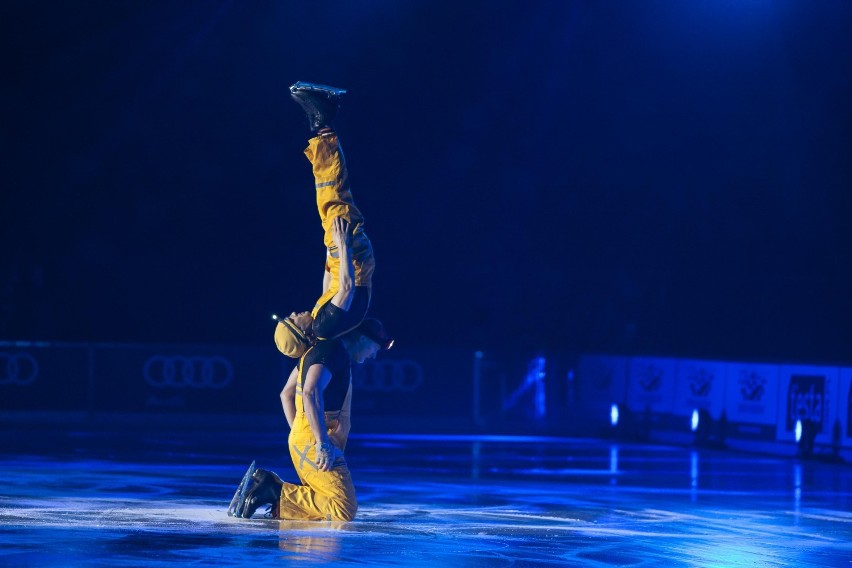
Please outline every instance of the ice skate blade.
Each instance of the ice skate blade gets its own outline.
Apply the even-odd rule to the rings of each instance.
[[[247,470],[240,483],[229,505],[227,513],[229,517],[242,518],[242,514],[244,509],[244,498],[249,485],[252,481],[252,477],[256,469],[256,461],[253,461]]]

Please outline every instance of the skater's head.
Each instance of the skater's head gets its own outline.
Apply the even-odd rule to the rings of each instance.
[[[357,363],[360,364],[369,359],[374,359],[379,351],[390,349],[395,341],[386,333],[382,324],[379,320],[372,318],[366,318],[353,330],[344,336],[344,342],[352,360]]]
[[[296,358],[300,357],[314,342],[312,330],[312,325],[313,319],[310,312],[303,312],[299,313],[293,312],[286,318],[278,320],[274,336],[277,348],[285,355],[289,357]]]
[[[296,326],[304,333],[309,334],[312,327],[313,319],[311,312],[305,311],[299,313],[293,312],[288,316],[287,320],[291,322]]]

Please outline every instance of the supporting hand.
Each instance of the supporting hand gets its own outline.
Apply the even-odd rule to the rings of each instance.
[[[348,234],[349,224],[343,217],[335,217],[332,221],[332,226],[331,230],[332,234],[332,238],[336,246],[339,248],[349,244],[351,235]]]
[[[334,448],[330,441],[326,440],[325,442],[317,442],[315,446],[316,464],[319,471],[329,471],[332,467],[335,455]]]

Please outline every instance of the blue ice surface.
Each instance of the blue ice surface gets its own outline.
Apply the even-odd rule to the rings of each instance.
[[[356,435],[346,451],[358,493],[359,513],[351,523],[307,522],[228,518],[225,512],[235,488],[251,459],[295,482],[282,433],[245,433],[80,431],[3,434],[0,470],[0,566],[165,566],[180,562],[222,566],[318,563],[379,566],[658,566],[852,566],[852,477],[848,466],[669,446],[617,444],[608,441],[549,437]]]

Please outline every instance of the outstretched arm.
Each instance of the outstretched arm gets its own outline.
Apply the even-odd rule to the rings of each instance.
[[[296,388],[298,379],[298,366],[296,366],[291,373],[285,385],[280,394],[283,410],[289,426],[292,427],[296,412],[295,401]]]
[[[316,443],[315,450],[317,468],[322,471],[329,471],[333,463],[334,453],[327,430],[324,414],[324,407],[323,392],[332,378],[331,372],[322,364],[314,364],[308,369],[303,387],[304,411]]]
[[[339,272],[339,286],[336,294],[331,300],[332,304],[339,308],[349,311],[354,295],[354,267],[351,255],[350,244],[350,235],[348,234],[349,224],[341,217],[335,217],[332,222],[332,237],[338,249],[340,265]]]

